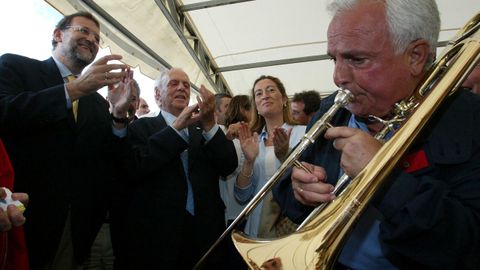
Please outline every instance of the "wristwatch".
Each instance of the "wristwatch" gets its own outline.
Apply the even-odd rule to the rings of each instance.
[[[118,118],[113,115],[113,113],[111,113],[111,117],[114,122],[119,123],[125,124],[128,123],[128,118],[126,117],[122,118]]]

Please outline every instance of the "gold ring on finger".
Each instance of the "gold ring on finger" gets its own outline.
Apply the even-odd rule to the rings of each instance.
[[[105,72],[105,76],[104,77],[105,81],[108,80],[108,72]]]

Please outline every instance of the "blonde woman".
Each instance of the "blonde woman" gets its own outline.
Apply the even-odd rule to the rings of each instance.
[[[290,106],[284,85],[278,78],[271,76],[262,76],[254,82],[252,93],[252,121],[250,127],[242,126],[239,131],[239,137],[241,146],[245,159],[241,170],[237,177],[235,188],[235,197],[242,204],[247,204],[279,167],[291,149],[298,143],[305,132],[305,125],[296,125],[291,115]],[[275,225],[280,213],[280,209],[273,200],[270,194],[257,206],[249,216],[244,231],[251,236],[262,237],[276,236]]]

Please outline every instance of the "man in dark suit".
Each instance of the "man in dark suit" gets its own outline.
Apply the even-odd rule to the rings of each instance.
[[[187,74],[180,69],[173,69],[164,73],[156,82],[156,89],[161,105],[161,112],[157,117],[141,118],[133,122],[129,128],[129,137],[134,149],[139,176],[131,192],[132,200],[129,211],[128,253],[131,269],[151,269],[156,266],[165,269],[191,269],[195,263],[225,229],[224,216],[224,206],[219,194],[218,181],[219,177],[229,175],[237,166],[236,153],[232,142],[226,139],[225,135],[215,122],[214,114],[215,102],[213,94],[202,86],[199,91],[198,104],[188,106],[190,98],[190,83]],[[212,254],[210,267],[218,266],[223,257]]]
[[[127,91],[118,91],[109,93],[112,104],[112,117],[109,112],[108,103],[96,91],[102,87],[121,82],[126,73],[124,64],[107,64],[111,60],[120,60],[121,56],[111,55],[101,58],[82,74],[83,69],[93,61],[98,51],[99,39],[99,23],[90,13],[83,12],[64,17],[57,25],[53,34],[53,57],[44,61],[40,61],[13,54],[5,54],[0,59],[0,131],[16,174],[15,191],[29,193],[30,203],[25,214],[28,221],[25,225],[26,237],[32,269],[75,269],[88,257],[90,247],[105,216],[106,189],[111,176],[111,159],[122,144],[120,137],[127,135],[124,120],[129,97]]]

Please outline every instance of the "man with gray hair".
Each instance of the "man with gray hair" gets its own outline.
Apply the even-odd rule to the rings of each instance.
[[[155,269],[159,267],[166,269],[191,269],[194,265],[225,229],[224,216],[224,206],[219,194],[218,179],[222,176],[227,176],[237,168],[237,161],[235,148],[215,122],[214,114],[215,104],[214,95],[202,85],[199,90],[198,104],[188,106],[190,99],[190,81],[186,73],[180,69],[174,68],[162,74],[158,81],[156,93],[161,106],[160,114],[156,117],[140,118],[129,126],[129,136],[134,152],[138,178],[131,192],[132,196],[129,213],[128,247],[134,247],[128,251],[129,269]],[[213,269],[220,266],[224,256],[216,253],[206,264],[206,269]],[[219,253],[224,251],[218,248]]]
[[[478,269],[479,263],[478,259],[480,239],[480,123],[480,98],[464,88],[452,96],[438,109],[416,141],[389,175],[387,183],[366,207],[339,252],[337,269]],[[285,212],[294,222],[301,223],[315,206],[335,199],[336,195],[332,193],[338,177],[345,173],[353,180],[365,168],[383,145],[373,137],[383,126],[379,121],[372,121],[371,114],[386,120],[391,118],[394,104],[411,96],[427,74],[428,66],[434,54],[440,26],[438,10],[434,0],[340,0],[331,2],[330,9],[334,15],[328,29],[328,53],[335,62],[334,81],[337,86],[351,91],[355,99],[344,109],[340,109],[333,119],[331,128],[303,153],[301,160],[310,172],[294,168],[273,193]],[[333,95],[323,100],[319,111],[311,122],[318,119],[333,105]],[[388,133],[385,140],[393,135]]]

